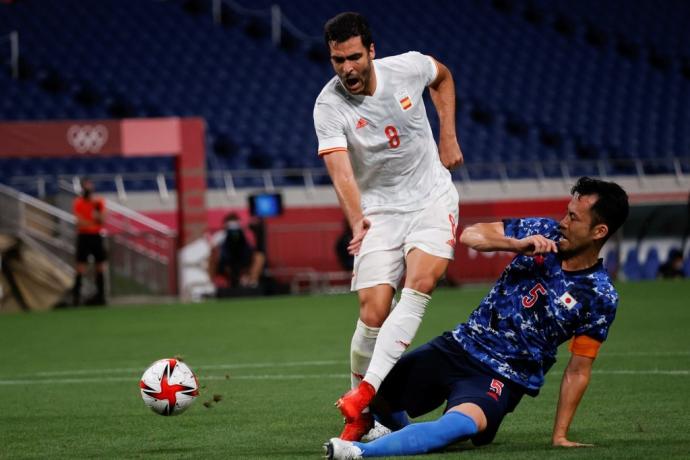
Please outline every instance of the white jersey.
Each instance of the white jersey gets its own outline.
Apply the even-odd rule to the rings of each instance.
[[[449,171],[442,165],[427,116],[422,96],[425,89],[437,77],[438,68],[431,57],[415,52],[409,52],[404,54],[371,61],[376,73],[376,89],[372,96],[351,95],[342,85],[337,75],[327,83],[316,100],[314,111],[314,122],[319,144],[319,155],[345,149],[349,152],[354,173],[360,190],[364,214],[386,211],[408,212],[425,208],[429,199],[454,187]]]

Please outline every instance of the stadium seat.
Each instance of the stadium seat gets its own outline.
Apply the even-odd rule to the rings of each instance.
[[[604,266],[607,271],[611,277],[615,278],[615,277],[618,272],[620,267],[619,264],[619,252],[615,249],[610,249],[606,254],[604,258]]]
[[[644,263],[641,268],[641,278],[647,280],[654,279],[657,277],[660,264],[659,256],[658,251],[655,247],[649,249],[647,256]]]
[[[519,2],[461,0],[420,3],[412,0],[401,0],[393,11],[383,3],[361,0],[321,2],[306,0],[254,0],[251,6],[266,13],[248,18],[224,4],[223,25],[213,24],[208,1],[101,0],[97,6],[77,0],[43,0],[39,9],[33,1],[17,2],[0,14],[0,33],[22,27],[22,52],[32,76],[16,82],[0,71],[0,86],[9,89],[0,106],[0,116],[6,119],[87,118],[138,116],[204,116],[209,127],[208,164],[212,169],[276,167],[276,156],[293,158],[301,168],[320,164],[314,159],[315,139],[311,115],[314,99],[332,73],[325,52],[315,61],[316,49],[324,50],[321,35],[324,20],[344,9],[359,10],[371,19],[379,57],[414,49],[436,56],[454,72],[460,103],[457,123],[468,162],[483,159],[521,164],[510,168],[510,177],[531,177],[533,161],[546,160],[543,170],[547,176],[561,176],[561,161],[566,161],[574,174],[596,174],[603,158],[610,173],[635,174],[633,159],[647,160],[646,173],[672,173],[670,157],[686,157],[690,140],[690,76],[682,9],[677,3],[660,8],[644,1],[636,13],[621,15],[625,0],[597,1],[539,0]],[[305,36],[290,32],[287,46],[275,47],[269,40],[270,20],[269,8],[277,3],[292,25]],[[418,23],[414,29],[390,27],[390,23],[404,23],[413,15]],[[276,69],[299,69],[299,77],[276,77]],[[475,167],[476,178],[496,178],[496,172]],[[254,153],[233,158],[241,148],[254,149]],[[432,116],[432,129],[438,130],[437,120]]]
[[[636,248],[632,248],[628,250],[623,266],[623,272],[627,280],[639,280],[642,278],[642,274],[640,265],[638,257],[638,252]]]

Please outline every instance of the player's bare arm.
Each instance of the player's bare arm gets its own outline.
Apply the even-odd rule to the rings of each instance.
[[[569,362],[564,372],[561,384],[560,391],[552,437],[552,445],[558,447],[591,447],[593,444],[586,444],[570,441],[567,436],[569,428],[578,406],[585,392],[590,380],[592,367],[594,358],[572,354]]]
[[[349,223],[352,230],[353,238],[348,246],[348,251],[354,255],[358,254],[363,240],[370,226],[370,222],[363,216],[360,199],[360,192],[356,181],[354,175],[347,151],[345,149],[329,153],[323,156],[328,171],[342,209]]]
[[[556,242],[541,235],[534,235],[520,239],[512,238],[505,235],[503,222],[493,222],[491,223],[478,223],[465,228],[460,237],[460,241],[467,246],[481,252],[506,251],[529,255],[534,255],[543,254],[551,252],[558,252],[558,247]]]
[[[462,153],[457,139],[455,113],[456,109],[456,99],[454,82],[451,72],[446,66],[439,62],[435,61],[438,70],[438,74],[436,78],[429,86],[431,98],[438,114],[440,123],[439,140],[439,153],[442,164],[448,169],[451,170],[461,165],[464,161]]]

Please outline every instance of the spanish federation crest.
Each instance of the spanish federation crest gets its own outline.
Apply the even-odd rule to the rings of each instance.
[[[403,111],[407,111],[408,109],[412,108],[413,104],[412,100],[408,93],[406,89],[398,90],[394,95],[400,107]]]

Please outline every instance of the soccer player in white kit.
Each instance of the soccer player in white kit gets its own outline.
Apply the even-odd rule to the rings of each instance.
[[[370,29],[365,18],[357,13],[342,13],[325,23],[325,38],[336,75],[324,87],[314,105],[314,120],[319,146],[319,154],[324,160],[343,211],[352,229],[353,236],[348,249],[355,257],[351,289],[358,291],[360,314],[351,343],[352,390],[339,399],[336,404],[345,417],[345,428],[339,437],[348,440],[359,440],[374,424],[367,407],[388,373],[414,338],[437,282],[443,276],[454,253],[458,216],[458,194],[448,171],[464,161],[455,130],[455,91],[452,76],[448,68],[429,56],[413,52],[376,60]],[[422,96],[426,87],[430,88],[431,98],[441,121],[438,148],[428,121]],[[405,283],[397,306],[391,310],[395,292],[405,272]]]

